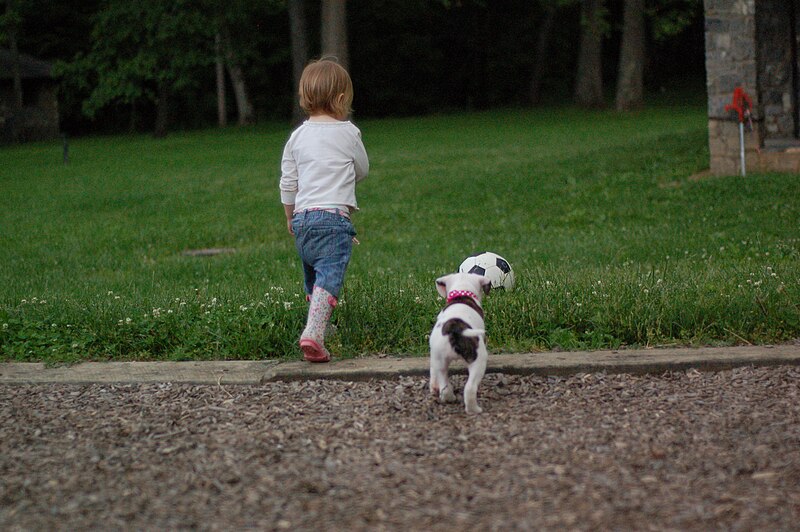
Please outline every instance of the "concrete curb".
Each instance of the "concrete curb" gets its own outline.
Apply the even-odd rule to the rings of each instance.
[[[225,385],[238,384],[255,385],[273,381],[328,379],[352,381],[396,378],[402,376],[424,376],[428,374],[428,359],[424,357],[387,357],[339,360],[326,364],[310,364],[305,362],[253,361],[169,362],[88,362],[66,367],[47,367],[41,363],[0,363],[0,384],[57,383],[68,384],[111,383],[175,383]],[[696,348],[534,353],[490,355],[488,372],[513,374],[564,375],[601,372],[612,373],[656,374],[693,368],[702,371],[715,371],[744,366],[800,365],[800,345],[778,345],[711,348]],[[456,364],[453,373],[464,373],[464,364]]]

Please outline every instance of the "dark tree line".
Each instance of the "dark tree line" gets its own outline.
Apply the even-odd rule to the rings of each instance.
[[[60,0],[6,0],[0,19],[2,47],[56,62],[61,81],[60,102],[64,128],[78,133],[99,130],[153,130],[161,136],[170,128],[252,123],[261,118],[300,118],[295,95],[300,72],[310,58],[332,54],[349,67],[356,86],[355,112],[359,116],[405,115],[514,105],[519,106],[568,101],[587,107],[614,106],[621,111],[643,106],[645,91],[689,79],[703,80],[702,3],[698,0],[354,0],[170,0]]]

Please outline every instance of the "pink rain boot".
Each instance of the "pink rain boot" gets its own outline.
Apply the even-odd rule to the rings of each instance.
[[[310,362],[329,362],[331,357],[324,345],[324,338],[326,329],[333,310],[337,303],[336,298],[331,294],[322,288],[315,286],[311,295],[309,311],[306,327],[301,336],[299,344],[304,355],[304,359]]]

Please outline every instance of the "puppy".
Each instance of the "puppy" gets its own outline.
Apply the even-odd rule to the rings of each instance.
[[[439,315],[430,336],[430,393],[438,397],[440,402],[452,402],[457,401],[448,377],[448,369],[451,362],[460,358],[467,362],[469,376],[464,389],[464,400],[466,413],[477,414],[483,412],[477,402],[477,391],[486,369],[488,356],[484,326],[484,315],[481,303],[483,295],[488,294],[491,288],[491,281],[483,276],[466,273],[455,273],[436,279],[437,292],[448,302]]]

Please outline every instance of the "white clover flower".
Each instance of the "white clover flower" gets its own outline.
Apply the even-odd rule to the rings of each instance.
[[[127,324],[131,324],[132,323],[132,319],[129,317],[128,316],[125,320],[126,325]]]
[[[8,329],[9,325],[8,323],[3,323],[2,327],[4,331],[5,330]]]
[[[286,310],[290,310],[292,307],[292,302],[288,301],[287,301],[283,303],[285,311]]]

